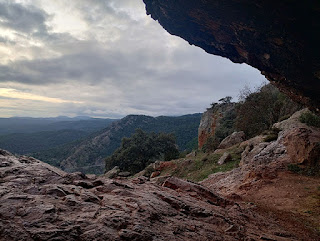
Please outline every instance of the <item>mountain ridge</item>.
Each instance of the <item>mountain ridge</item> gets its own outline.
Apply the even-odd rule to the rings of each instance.
[[[39,153],[32,153],[31,155],[41,160],[44,160],[53,165],[60,167],[66,171],[81,171],[87,173],[94,173],[101,174],[104,170],[104,159],[115,151],[119,147],[123,137],[129,137],[136,129],[140,128],[147,132],[158,132],[175,133],[177,139],[177,143],[181,150],[186,149],[188,144],[192,142],[193,139],[197,138],[197,132],[202,113],[197,113],[175,117],[169,117],[163,116],[155,117],[143,115],[129,115],[120,120],[114,122],[106,128],[92,134],[88,137],[81,141],[77,141],[58,148],[53,149]]]

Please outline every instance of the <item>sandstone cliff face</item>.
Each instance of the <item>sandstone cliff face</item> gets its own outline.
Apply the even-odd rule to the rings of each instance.
[[[290,1],[282,0],[278,1],[234,0],[213,0],[209,1],[187,0],[144,0],[147,12],[152,18],[156,20],[170,33],[181,37],[191,44],[201,47],[209,53],[226,57],[237,63],[246,63],[258,69],[274,84],[281,90],[295,100],[305,104],[317,111],[320,109],[320,50],[318,46],[320,41],[320,1],[302,1],[296,0]]]
[[[16,157],[6,151],[0,150],[0,240],[98,240],[182,240],[303,240],[293,232],[288,231],[268,215],[260,215],[254,206],[234,203],[217,195],[203,186],[174,178],[168,178],[163,182],[151,182],[142,177],[131,180],[122,179],[114,180],[103,177],[87,176],[80,173],[67,173],[35,159],[26,157]]]
[[[215,137],[216,135],[216,130],[221,126],[221,122],[222,118],[226,116],[228,112],[233,111],[235,107],[235,103],[225,103],[223,104],[219,104],[214,106],[214,107],[207,109],[207,111],[203,113],[200,123],[198,131],[198,145],[199,149],[201,149],[208,139],[210,137]]]

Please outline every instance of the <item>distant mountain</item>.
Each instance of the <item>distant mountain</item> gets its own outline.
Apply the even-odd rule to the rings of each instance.
[[[25,154],[47,150],[47,149],[60,146],[83,138],[89,135],[89,133],[85,131],[77,130],[59,130],[57,131],[50,131],[30,133],[17,133],[5,135],[0,136],[0,148],[8,150],[13,153],[21,154]]]
[[[0,118],[0,147],[14,153],[21,154],[25,154],[42,151],[56,147],[58,147],[71,142],[82,139],[93,133],[105,128],[116,120],[108,119],[99,119],[79,117],[71,118],[67,117],[47,118],[35,118],[15,117],[13,118]]]
[[[58,166],[67,171],[81,171],[87,173],[92,173],[101,174],[104,170],[104,159],[115,151],[120,145],[122,138],[131,136],[135,130],[135,129],[140,128],[147,132],[159,132],[174,133],[177,139],[177,143],[180,150],[190,149],[190,147],[197,139],[198,126],[201,118],[201,113],[176,117],[167,117],[163,116],[157,117],[153,117],[141,115],[130,115],[120,120],[113,123],[105,129],[91,135],[84,140],[66,144],[66,145],[55,148],[49,150],[36,153],[31,153],[34,157],[47,162],[53,165]]]
[[[61,117],[49,118],[40,118],[20,117],[4,118],[0,118],[0,135],[10,134],[17,133],[31,133],[47,131],[72,130],[79,130],[87,132],[92,132],[97,131],[106,127],[115,120],[113,119],[101,119],[86,117],[78,117],[72,118],[60,116]]]

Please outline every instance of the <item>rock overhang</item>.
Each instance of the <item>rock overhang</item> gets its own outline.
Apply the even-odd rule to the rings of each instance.
[[[157,21],[171,34],[180,36],[191,44],[202,48],[208,53],[225,57],[236,63],[246,63],[260,70],[262,74],[282,91],[296,101],[301,103],[318,112],[320,111],[320,49],[318,45],[320,41],[320,2],[314,1],[282,0],[277,1],[247,0],[178,0],[174,1],[166,0],[143,0],[146,5],[147,14]]]

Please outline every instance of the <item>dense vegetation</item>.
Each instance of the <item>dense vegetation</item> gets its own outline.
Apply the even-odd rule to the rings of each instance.
[[[109,125],[115,120],[110,119],[82,118],[70,118],[66,117],[48,118],[18,118],[0,118],[0,142],[0,148],[5,149],[11,152],[19,154],[26,154],[44,151],[55,147],[59,148],[65,144],[85,138],[92,133],[107,127]]]
[[[173,134],[157,133],[147,133],[141,130],[142,129],[137,129],[133,135],[129,138],[123,138],[121,145],[113,154],[106,159],[106,170],[109,170],[116,166],[117,166],[123,171],[127,171],[134,174],[142,170],[151,163],[155,162],[157,160],[164,161],[168,161],[176,158],[179,156],[179,152],[176,146],[175,142],[175,138]]]
[[[242,93],[241,100],[237,107],[237,117],[235,123],[236,129],[244,131],[248,138],[253,137],[260,134],[265,130],[267,130],[271,128],[273,124],[291,115],[295,112],[302,108],[302,106],[294,102],[286,96],[280,92],[277,88],[270,84],[267,84],[259,89],[255,92],[248,90]]]
[[[53,147],[57,147],[76,140],[86,137],[88,133],[83,131],[77,130],[61,130],[57,131],[51,131],[31,133],[18,133],[0,136],[0,147],[13,153],[22,154],[26,154],[34,152],[39,152]]]
[[[310,112],[304,112],[306,113],[302,113],[299,119],[301,122],[307,124],[309,126],[317,127],[320,128],[320,117]]]
[[[18,133],[32,133],[49,131],[72,130],[80,130],[86,132],[94,132],[102,129],[107,127],[111,123],[115,121],[115,119],[104,119],[85,117],[80,117],[70,118],[66,117],[44,118],[38,118],[16,117],[10,118],[0,118],[0,135],[4,135]]]

